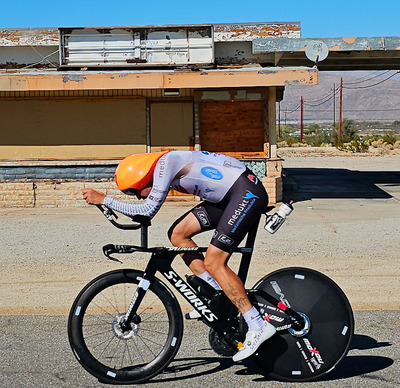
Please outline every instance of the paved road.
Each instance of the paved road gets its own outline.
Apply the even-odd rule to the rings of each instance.
[[[324,381],[300,384],[302,388],[315,387],[383,388],[400,386],[399,353],[400,338],[399,334],[400,320],[398,310],[379,311],[380,308],[399,309],[398,296],[398,249],[400,178],[398,159],[373,160],[372,168],[362,170],[358,165],[362,160],[348,159],[340,164],[331,158],[314,160],[310,159],[287,162],[286,192],[299,202],[293,219],[290,242],[284,233],[274,235],[274,245],[259,240],[259,255],[255,261],[271,270],[276,265],[295,265],[300,251],[308,254],[300,259],[305,267],[311,265],[337,279],[355,305],[370,307],[374,303],[375,311],[355,311],[356,328],[354,340],[348,356]],[[35,314],[39,311],[58,313],[54,306],[67,301],[92,277],[88,270],[105,272],[108,262],[98,260],[98,251],[103,239],[100,227],[109,234],[106,243],[118,241],[116,231],[105,229],[98,216],[86,211],[78,220],[76,208],[73,215],[36,209],[28,218],[26,210],[5,211],[0,226],[0,242],[5,244],[0,264],[0,302],[6,302],[16,311]],[[0,320],[0,386],[8,388],[87,387],[104,387],[97,380],[85,372],[75,359],[68,345],[65,315],[1,315]],[[250,361],[236,364],[215,354],[208,345],[207,328],[198,322],[187,322],[180,352],[165,373],[141,387],[265,387],[274,388],[299,386],[294,384],[269,381]],[[159,235],[166,236],[159,224],[169,224],[176,215],[173,207],[169,212],[159,216],[158,223],[153,228]],[[314,168],[326,162],[328,170]],[[68,272],[70,282],[64,281]]]
[[[66,332],[66,316],[0,316],[0,323],[0,386],[9,388],[88,387],[106,387],[83,370],[75,359],[69,347]],[[301,384],[301,388],[318,387],[328,388],[332,387],[383,388],[399,386],[399,351],[400,341],[398,329],[399,320],[397,311],[355,312],[356,329],[355,336],[349,354],[338,367],[323,381]],[[219,357],[210,348],[207,338],[207,328],[199,322],[186,322],[183,342],[175,360],[164,373],[141,387],[241,387],[251,388],[268,386],[269,388],[294,387],[294,384],[272,381],[267,378],[250,362],[235,364],[229,359]]]

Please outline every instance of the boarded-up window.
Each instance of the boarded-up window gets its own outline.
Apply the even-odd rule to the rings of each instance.
[[[203,150],[218,152],[259,152],[263,150],[265,128],[264,111],[264,101],[207,101],[200,103],[200,143]]]
[[[151,142],[151,148],[152,152],[163,150],[175,149],[182,150],[188,150],[193,140],[193,102],[151,102],[151,118],[150,122]]]
[[[146,104],[145,99],[124,98],[120,99],[87,98],[77,99],[62,98],[53,100],[35,99],[0,101],[0,151],[3,159],[49,158],[123,157],[130,153],[145,151],[146,141]]]

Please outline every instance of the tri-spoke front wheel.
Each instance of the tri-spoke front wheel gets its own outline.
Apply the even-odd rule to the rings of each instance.
[[[166,285],[156,278],[152,282],[132,322],[128,326],[124,325],[124,318],[143,274],[141,271],[129,270],[120,270],[107,273],[95,279],[84,288],[76,299],[71,309],[68,324],[68,332],[70,344],[76,357],[83,367],[102,382],[113,384],[126,384],[143,382],[160,373],[173,359],[179,348],[183,333],[182,313],[177,301]]]

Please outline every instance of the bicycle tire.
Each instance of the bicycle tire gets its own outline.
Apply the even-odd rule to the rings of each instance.
[[[336,283],[323,274],[311,269],[294,267],[281,269],[266,276],[255,285],[253,289],[260,289],[274,296],[293,309],[306,315],[310,321],[310,330],[305,333],[291,333],[287,330],[277,331],[277,334],[260,347],[254,358],[255,362],[263,369],[264,373],[272,378],[283,381],[310,381],[315,380],[332,371],[347,354],[354,331],[354,322],[353,313],[348,299]],[[256,299],[260,305],[270,306],[270,303],[263,301],[262,297],[255,295]],[[276,310],[276,321],[282,315],[282,311]],[[283,323],[269,321],[277,327]],[[264,320],[273,314],[266,315],[266,310]]]
[[[138,313],[142,321],[136,324],[132,323],[132,329],[123,333],[118,323],[125,314],[132,298],[135,294],[137,286],[143,275],[143,271],[129,270],[124,269],[106,273],[98,277],[85,286],[74,302],[69,315],[68,326],[69,341],[74,354],[81,365],[101,382],[111,384],[125,384],[140,383],[148,380],[163,371],[173,359],[179,349],[183,334],[183,322],[181,309],[176,298],[164,283],[158,279],[154,278],[141,304]]]

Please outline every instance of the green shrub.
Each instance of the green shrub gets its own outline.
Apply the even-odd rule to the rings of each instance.
[[[389,144],[394,145],[397,139],[396,140],[396,136],[394,132],[386,132],[382,137],[383,142]]]
[[[364,152],[368,151],[370,145],[368,140],[360,139],[354,139],[349,142],[345,142],[340,144],[336,147],[340,150],[352,152],[354,153],[359,152]]]

